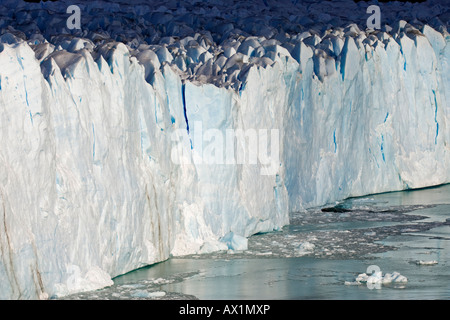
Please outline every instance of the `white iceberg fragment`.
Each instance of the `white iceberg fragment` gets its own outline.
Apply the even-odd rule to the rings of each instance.
[[[419,260],[415,262],[417,263],[415,264],[419,265],[430,266],[438,264],[438,261],[434,260],[429,260],[425,261],[423,260]]]
[[[229,249],[229,248],[228,244],[221,241],[216,240],[218,241],[210,240],[212,241],[206,241],[200,248],[197,252],[198,254],[213,253],[211,252],[221,251]]]
[[[408,282],[408,279],[404,276],[397,272],[382,274],[382,271],[377,271],[369,275],[365,273],[359,274],[353,282],[347,281],[344,282],[345,285],[359,285],[363,284],[372,285],[379,285],[384,284],[384,285],[393,283],[396,284],[403,284]]]

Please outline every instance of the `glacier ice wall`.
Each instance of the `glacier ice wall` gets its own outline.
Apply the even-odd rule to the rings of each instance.
[[[287,223],[287,191],[277,175],[261,175],[258,165],[196,164],[177,164],[170,158],[176,143],[191,151],[191,146],[175,139],[171,133],[179,128],[186,132],[185,107],[188,118],[206,124],[217,125],[219,129],[236,128],[245,125],[252,128],[281,127],[282,116],[266,120],[253,117],[260,105],[251,104],[252,94],[247,110],[238,110],[241,105],[235,92],[209,84],[198,86],[187,83],[183,85],[180,77],[168,67],[158,73],[153,86],[146,82],[144,69],[122,43],[105,50],[96,63],[89,53],[56,53],[40,65],[33,50],[25,43],[1,45],[0,62],[2,66],[0,100],[2,106],[1,199],[2,204],[1,239],[2,259],[0,277],[6,285],[1,297],[23,298],[54,294],[62,295],[92,287],[89,273],[98,269],[113,277],[139,267],[167,259],[170,254],[179,255],[198,251],[206,244],[220,248],[219,238],[231,231],[243,236],[280,228]],[[97,282],[105,286],[105,274]],[[273,105],[280,97],[273,96]],[[218,112],[205,112],[214,108]]]
[[[447,125],[449,115],[448,50],[449,37],[439,36],[439,44],[431,42],[423,35],[404,35],[395,40],[389,36],[382,46],[379,42],[375,47],[355,42],[353,38],[346,38],[342,48],[342,53],[325,81],[318,81],[314,76],[304,76],[314,73],[312,62],[306,63],[300,87],[293,95],[289,110],[289,123],[285,126],[296,133],[285,141],[286,184],[288,189],[291,210],[299,210],[303,206],[319,205],[352,196],[436,185],[449,182],[449,132]],[[425,34],[434,32],[426,26]]]
[[[450,37],[445,30],[438,31],[425,24],[420,30],[401,21],[393,32],[360,31],[356,25],[328,30],[322,34],[312,30],[289,37],[262,27],[263,36],[239,36],[232,33],[233,25],[212,26],[227,35],[218,47],[208,34],[180,39],[164,38],[164,44],[155,46],[106,41],[101,33],[70,37],[45,35],[51,42],[37,35],[28,38],[13,28],[2,32],[0,44],[0,121],[2,146],[0,150],[0,299],[48,298],[111,285],[111,277],[178,255],[228,248],[221,239],[233,234],[246,237],[256,233],[276,230],[289,223],[288,212],[329,203],[351,196],[429,186],[450,182],[448,130],[450,86]],[[279,142],[277,162],[270,174],[262,174],[266,168],[261,158],[257,164],[206,163],[197,160],[210,145],[201,132],[214,132],[225,138],[229,129],[263,131],[277,130]],[[149,17],[162,25],[171,19],[157,11]],[[174,157],[175,150],[185,154],[189,161],[178,163]],[[183,34],[182,26],[169,24],[167,28]],[[144,5],[135,8],[146,14]],[[23,11],[16,19],[28,17]]]

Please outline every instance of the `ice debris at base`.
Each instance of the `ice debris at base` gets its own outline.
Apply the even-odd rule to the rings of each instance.
[[[382,271],[377,271],[370,275],[365,273],[359,274],[356,278],[354,282],[345,281],[345,285],[357,285],[366,284],[370,285],[383,284],[383,285],[390,284],[402,284],[407,283],[408,279],[404,276],[397,272],[387,273],[383,276]]]
[[[243,237],[279,229],[288,223],[288,213],[358,195],[430,186],[450,182],[449,161],[450,38],[448,31],[449,4],[435,0],[416,4],[380,3],[384,24],[381,30],[366,29],[366,3],[349,1],[222,1],[129,1],[77,1],[81,11],[81,30],[67,30],[67,8],[71,1],[32,3],[4,0],[0,7],[0,141],[0,246],[3,253],[0,262],[0,298],[24,299],[59,296],[107,284],[112,277],[178,255],[224,250],[219,240],[230,232]],[[225,135],[230,130],[278,131],[279,147],[275,155],[259,154],[257,164],[226,164],[223,152],[203,132]],[[219,160],[204,164],[198,159]],[[177,155],[188,161],[177,163]]]
[[[422,234],[432,229],[450,225],[448,221],[423,221],[428,217],[415,213],[434,206],[429,205],[379,206],[373,203],[353,204],[347,206],[349,202],[358,201],[346,199],[345,206],[349,209],[346,215],[322,212],[320,208],[312,208],[302,212],[290,213],[290,224],[280,231],[268,233],[261,233],[248,238],[248,243],[246,251],[239,251],[227,250],[225,243],[225,249],[205,251],[204,255],[190,254],[176,257],[180,259],[207,259],[211,260],[222,259],[255,259],[266,258],[283,259],[301,257],[313,257],[317,259],[352,260],[360,260],[369,259],[374,254],[378,254],[399,249],[394,245],[387,245],[385,239],[406,234],[404,233],[405,226],[409,226],[413,234]],[[416,260],[410,261],[415,264]],[[361,227],[366,224],[366,228]]]
[[[57,291],[62,295],[66,295],[75,293],[80,292],[96,290],[105,287],[113,285],[113,281],[108,273],[98,267],[93,267],[88,270],[85,275],[81,274],[81,268],[75,265],[72,265],[67,267],[69,275],[68,279],[66,283],[57,283],[55,286]],[[48,294],[45,294],[44,297],[48,299]]]
[[[247,250],[248,248],[248,240],[246,237],[240,236],[232,232],[229,232],[228,234],[221,238],[221,242],[225,243],[227,245],[228,249],[235,251],[240,251]]]
[[[198,272],[187,272],[175,273],[165,278],[152,278],[130,283],[118,283],[104,288],[89,292],[85,291],[63,296],[58,299],[77,300],[196,300],[197,298],[191,295],[175,292],[162,290],[162,286],[170,284],[171,285],[178,283],[202,273]]]

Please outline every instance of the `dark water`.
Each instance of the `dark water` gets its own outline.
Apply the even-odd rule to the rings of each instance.
[[[70,296],[69,299],[270,299],[450,299],[450,184],[436,188],[382,194],[346,200],[331,208],[319,208],[291,215],[291,224],[279,232],[256,235],[250,238],[248,251],[239,252],[220,252],[203,255],[193,255],[171,259],[165,262],[134,271],[114,279],[114,286],[100,290]],[[383,274],[397,272],[409,279],[405,284],[384,284],[378,289],[354,282],[358,274],[365,273],[369,266],[376,266]]]

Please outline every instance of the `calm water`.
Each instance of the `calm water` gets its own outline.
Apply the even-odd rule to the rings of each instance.
[[[73,295],[70,299],[286,299],[450,299],[450,184],[442,187],[382,194],[345,200],[334,208],[325,210],[317,209],[291,215],[291,224],[279,232],[256,235],[250,238],[248,250],[243,252],[221,252],[204,255],[192,255],[173,259],[145,268],[140,269],[114,279],[114,286],[96,291]],[[349,285],[345,282],[352,282],[371,265],[375,265],[384,273],[398,272],[408,278],[408,283],[401,285],[384,285],[379,289],[370,289],[365,284]],[[420,265],[419,261],[429,262],[434,261],[434,265]]]

